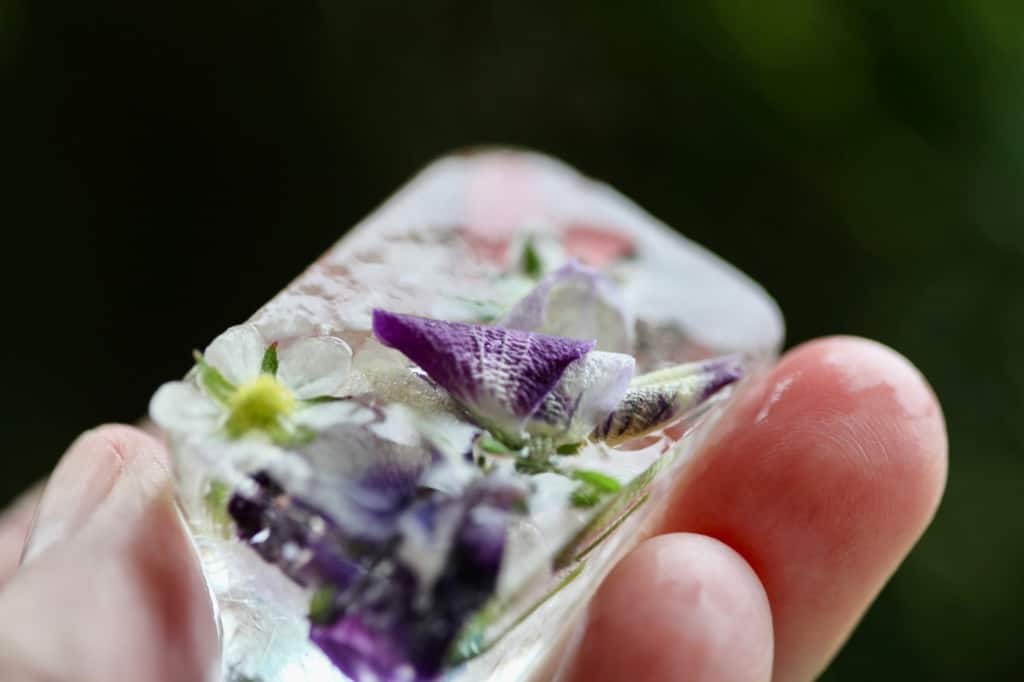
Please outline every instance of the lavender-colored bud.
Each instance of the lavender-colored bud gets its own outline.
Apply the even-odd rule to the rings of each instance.
[[[742,378],[742,364],[737,357],[725,357],[705,361],[685,364],[635,377],[620,404],[591,432],[591,438],[604,441],[611,445],[619,444],[664,428],[686,417],[725,387]]]

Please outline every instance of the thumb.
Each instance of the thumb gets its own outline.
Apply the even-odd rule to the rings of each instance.
[[[173,502],[166,452],[157,441],[138,430],[124,426],[105,426],[80,436],[60,462],[44,490],[17,574],[0,590],[0,679],[13,681],[104,682],[115,679],[143,679],[158,682],[193,682],[212,678],[216,662],[217,636],[209,596],[193,549]]]

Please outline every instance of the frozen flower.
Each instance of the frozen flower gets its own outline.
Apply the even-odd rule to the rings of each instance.
[[[498,322],[498,326],[555,336],[596,341],[597,350],[619,352],[632,352],[634,322],[626,307],[621,292],[609,278],[593,268],[571,261],[546,276]]]
[[[388,507],[388,536],[373,544],[351,536],[343,522],[310,503],[290,493],[265,473],[257,473],[246,493],[235,492],[227,506],[239,538],[294,581],[314,591],[310,606],[311,640],[345,673],[354,679],[370,678],[386,682],[435,680],[464,625],[495,593],[511,515],[520,513],[528,491],[522,483],[494,476],[479,478],[457,494],[421,490],[415,496],[406,494],[406,483],[394,487],[394,481],[363,481],[366,495],[379,495],[382,507]],[[351,495],[351,487],[337,490],[339,496]]]
[[[263,560],[275,565],[286,575],[300,585],[315,586],[328,583],[340,590],[346,589],[365,573],[365,565],[345,549],[348,540],[334,521],[315,506],[286,494],[283,488],[266,472],[257,472],[252,477],[250,488],[246,493],[234,492],[227,503],[227,513],[234,522],[236,535],[258,553]]]
[[[618,404],[634,371],[634,361],[629,355],[593,351],[593,342],[552,336],[519,330],[427,319],[374,310],[374,333],[381,342],[402,352],[466,409],[479,424],[515,444],[524,442],[531,436],[545,436],[557,443],[580,440]]]
[[[737,357],[724,357],[705,361],[684,364],[634,377],[621,402],[593,431],[592,438],[616,445],[666,427],[686,417],[725,387],[742,378],[742,365]]]
[[[231,440],[256,433],[279,443],[301,440],[339,419],[339,407],[336,402],[324,399],[337,397],[349,372],[352,352],[340,338],[325,336],[304,338],[280,347],[275,343],[268,343],[255,326],[247,324],[230,328],[214,340],[202,355],[197,355],[197,365],[185,380],[165,384],[155,394],[150,405],[150,416],[175,438],[218,433]]]
[[[555,388],[547,395],[526,426],[526,430],[532,435],[551,437],[554,445],[577,443],[585,439],[596,425],[615,409],[624,395],[635,371],[635,360],[627,354],[592,351],[584,357],[569,365]]]
[[[374,310],[373,331],[380,342],[402,352],[473,415],[481,425],[514,438],[522,437],[525,423],[556,385],[569,365],[587,354],[593,347],[593,342],[567,339],[502,328],[442,321]]]
[[[382,682],[436,680],[462,629],[495,593],[511,518],[524,503],[527,491],[521,483],[487,476],[477,481],[456,497],[436,492],[417,500],[398,520],[397,553],[378,563],[363,580],[363,589],[357,594],[343,595],[331,610],[339,616],[312,624],[311,638],[340,669],[355,679],[368,672]]]

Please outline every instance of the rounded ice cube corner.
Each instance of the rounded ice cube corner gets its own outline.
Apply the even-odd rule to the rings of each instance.
[[[454,154],[432,163],[245,322],[229,328],[201,352],[187,376],[159,387],[149,413],[165,432],[174,456],[179,496],[213,597],[222,640],[222,678],[229,682],[495,680],[547,680],[581,609],[615,561],[649,532],[670,486],[743,380],[773,361],[783,340],[780,310],[759,286],[722,260],[660,223],[608,186],[585,178],[559,161],[527,151],[488,150]]]

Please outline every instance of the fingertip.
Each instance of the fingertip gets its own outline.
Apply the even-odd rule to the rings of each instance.
[[[108,497],[127,469],[133,470],[133,480],[153,482],[157,485],[168,478],[169,466],[166,451],[153,437],[133,427],[117,424],[107,424],[85,432],[76,439],[59,462],[46,484],[25,543],[21,564],[27,563],[55,544],[74,534]]]
[[[171,496],[171,482],[167,452],[154,438],[132,427],[108,424],[81,435],[62,459],[48,483],[28,545],[27,559],[0,595],[0,648],[9,660],[0,661],[0,679],[9,671],[31,670],[30,678],[90,680],[139,679],[167,681],[211,679],[210,671],[216,668],[219,640],[210,595],[197,554]]]
[[[907,358],[879,342],[852,336],[832,336],[808,342],[795,348],[782,359],[776,373],[785,377],[798,377],[775,417],[774,429],[787,429],[791,435],[777,441],[775,451],[787,467],[793,463],[786,454],[801,450],[816,457],[800,460],[817,468],[824,485],[836,484],[836,502],[848,501],[850,508],[837,507],[838,512],[864,511],[884,525],[890,543],[906,547],[891,562],[890,572],[932,519],[944,492],[948,466],[948,444],[943,413],[934,392],[920,371]],[[793,491],[800,491],[807,483],[798,479]]]
[[[603,584],[590,605],[583,636],[567,679],[575,681],[608,682],[636,679],[648,682],[673,682],[683,679],[699,682],[754,682],[771,678],[773,644],[771,617],[765,592],[749,565],[735,552],[717,540],[700,535],[680,533],[661,536],[645,542],[619,563]]]
[[[938,506],[945,488],[948,469],[948,439],[944,417],[938,398],[924,375],[904,356],[888,346],[872,340],[851,336],[833,336],[809,342],[794,349],[787,359],[799,366],[806,366],[813,372],[817,365],[832,371],[823,373],[820,381],[838,388],[830,393],[836,399],[851,402],[867,416],[888,424],[898,423],[902,428],[905,446],[896,450],[886,448],[886,454],[894,452],[903,456],[903,460],[887,462],[900,469],[916,487],[915,497],[923,517],[930,519]]]
[[[140,459],[164,469],[169,469],[169,462],[166,450],[161,442],[147,430],[126,424],[108,423],[85,432],[75,441],[65,458],[77,457],[86,458],[113,459],[118,468],[122,468]]]
[[[776,645],[775,680],[809,680],[822,669],[931,520],[945,487],[947,463],[946,429],[937,399],[922,375],[904,357],[878,343],[851,337],[832,337],[806,343],[788,352],[772,370],[741,392],[675,490],[664,530],[701,532],[721,539],[741,552],[761,578],[771,602]]]

